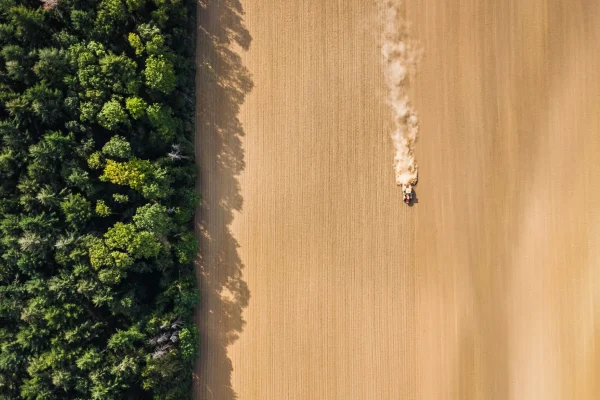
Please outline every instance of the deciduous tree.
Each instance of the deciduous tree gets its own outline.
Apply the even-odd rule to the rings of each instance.
[[[147,85],[152,89],[168,94],[174,90],[176,86],[176,78],[173,66],[164,56],[158,56],[150,55],[146,61],[146,67],[144,70],[144,74]]]

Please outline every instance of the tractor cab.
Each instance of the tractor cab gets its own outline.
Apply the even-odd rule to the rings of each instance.
[[[412,186],[410,185],[404,185],[402,186],[403,192],[403,200],[407,205],[411,203],[413,199],[414,194],[412,190]]]

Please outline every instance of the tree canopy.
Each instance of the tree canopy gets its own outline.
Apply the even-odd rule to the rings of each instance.
[[[189,399],[193,364],[199,339],[191,313],[199,299],[192,267],[197,249],[192,220],[197,199],[194,189],[195,173],[193,152],[194,0],[1,0],[0,5],[0,399]]]

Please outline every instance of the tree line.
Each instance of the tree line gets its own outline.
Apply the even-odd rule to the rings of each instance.
[[[198,334],[191,317],[199,298],[195,283],[193,264],[197,250],[192,221],[196,204],[194,150],[194,0],[0,0],[0,399],[184,399],[190,397],[192,369],[197,350]]]

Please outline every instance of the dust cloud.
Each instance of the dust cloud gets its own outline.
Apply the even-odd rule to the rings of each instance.
[[[419,121],[417,113],[410,104],[407,93],[411,77],[415,74],[417,65],[422,56],[422,51],[417,42],[410,37],[408,24],[401,14],[402,1],[398,0],[390,1],[381,2],[380,9],[384,23],[383,27],[381,48],[382,56],[383,71],[388,90],[388,102],[392,108],[394,123],[394,129],[391,135],[394,147],[394,163],[395,177],[397,185],[417,184],[418,170],[413,151],[419,130]]]

